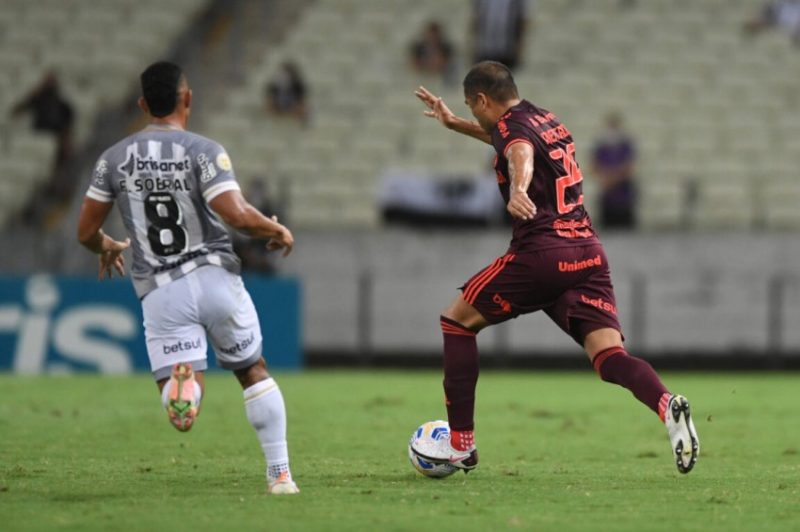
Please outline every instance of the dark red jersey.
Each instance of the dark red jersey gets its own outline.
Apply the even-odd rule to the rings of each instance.
[[[520,252],[597,243],[597,238],[588,215],[583,206],[582,174],[575,157],[575,147],[571,134],[553,113],[523,100],[505,113],[497,123],[491,133],[493,145],[497,153],[495,167],[500,191],[506,203],[509,201],[510,179],[506,154],[510,145],[522,142],[532,145],[534,153],[534,164],[533,177],[527,193],[536,206],[537,212],[532,220],[513,220],[513,235],[509,252]]]

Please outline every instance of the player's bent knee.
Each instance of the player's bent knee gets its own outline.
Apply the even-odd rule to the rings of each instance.
[[[234,374],[244,389],[245,389],[270,377],[266,367],[266,363],[263,357],[261,357],[253,364],[245,368],[234,370]]]
[[[623,343],[621,334],[618,330],[608,327],[597,329],[590,332],[585,336],[583,345],[588,357],[593,361],[598,354],[612,348],[623,347]]]
[[[452,301],[446,308],[441,311],[441,317],[443,317],[454,321],[458,321],[457,316],[459,313],[457,307],[457,301]]]
[[[441,317],[457,323],[463,327],[477,333],[489,324],[481,314],[473,306],[469,304],[460,297],[459,297],[446,308],[442,312]]]
[[[445,320],[451,324],[477,334],[483,327],[479,325],[477,320],[468,319],[461,318],[460,320],[451,314],[444,313],[440,316],[440,320],[443,324]]]
[[[459,322],[442,315],[440,318],[440,324],[442,333],[447,339],[447,335],[451,335],[466,336],[474,338],[477,335],[478,331],[471,329]]]
[[[268,373],[266,367],[266,363],[263,357],[260,357],[252,364],[246,367],[239,369],[233,371],[237,375],[248,375],[261,376],[268,377]]]

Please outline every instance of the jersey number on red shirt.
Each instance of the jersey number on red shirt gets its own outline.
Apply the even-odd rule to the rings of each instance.
[[[571,211],[576,207],[583,204],[583,194],[580,195],[576,203],[567,203],[565,197],[567,188],[582,182],[583,178],[582,173],[574,157],[575,150],[574,143],[566,145],[566,149],[558,148],[549,152],[549,156],[554,160],[561,160],[564,168],[567,174],[556,179],[555,183],[556,185],[557,207],[559,214],[565,214]]]

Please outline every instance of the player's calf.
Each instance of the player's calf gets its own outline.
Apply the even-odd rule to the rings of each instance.
[[[602,350],[593,357],[593,364],[598,374],[603,381],[619,385],[627,389],[641,402],[654,412],[658,413],[659,402],[665,393],[669,393],[650,364],[645,360],[629,355],[623,347],[615,346]]]
[[[286,439],[286,413],[282,393],[274,379],[267,373],[264,359],[260,358],[256,364],[240,370],[236,370],[235,374],[242,385],[247,418],[255,431],[266,460],[267,493],[276,495],[300,493],[292,477],[289,466],[288,445]]]
[[[672,394],[666,389],[653,368],[646,361],[629,355],[622,347],[614,346],[601,351],[593,358],[593,363],[600,377],[605,381],[620,385],[630,390],[635,397],[659,415],[665,423],[668,430],[674,458],[678,469],[681,473],[688,473],[694,466],[699,455],[699,441],[692,419],[688,401],[682,396]]]

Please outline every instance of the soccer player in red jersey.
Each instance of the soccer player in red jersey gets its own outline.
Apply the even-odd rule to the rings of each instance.
[[[509,250],[461,286],[461,293],[444,312],[440,319],[444,340],[444,383],[451,438],[418,445],[412,450],[428,461],[449,462],[467,472],[477,466],[478,458],[474,438],[474,405],[479,366],[476,335],[482,328],[542,309],[557,325],[583,347],[602,380],[627,388],[666,423],[677,469],[687,474],[698,460],[699,442],[686,398],[669,392],[648,362],[629,355],[624,346],[606,255],[583,206],[582,175],[575,157],[575,144],[569,131],[554,114],[520,98],[511,71],[501,63],[486,61],[475,64],[463,81],[465,102],[478,122],[456,117],[442,99],[421,87],[414,93],[429,109],[424,113],[452,130],[492,145],[496,151],[495,168],[499,187],[513,221],[513,234]]]

